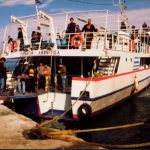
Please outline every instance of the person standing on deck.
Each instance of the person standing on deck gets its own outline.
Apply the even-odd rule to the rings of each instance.
[[[6,89],[6,84],[7,78],[7,74],[5,74],[4,83],[4,92]],[[6,60],[3,56],[1,59],[2,64],[5,66],[4,64]],[[8,72],[8,69],[6,67],[6,72]]]
[[[22,29],[20,26],[18,29],[18,39],[20,42],[20,50],[23,50],[24,41]]]
[[[66,74],[67,70],[66,72],[66,66],[62,64],[60,64],[59,67],[60,68],[58,72],[59,73],[61,77],[61,80],[62,84],[61,82],[62,86],[62,90],[64,93],[66,88],[67,82],[67,78]]]
[[[70,22],[67,27],[66,33],[75,33],[76,22],[75,24],[74,22],[74,18],[70,18]]]
[[[28,73],[29,75],[28,71],[29,73],[28,62],[25,62],[24,65],[23,71],[22,72],[20,81],[21,83],[21,93],[24,95],[26,92],[27,91],[29,90],[27,89],[28,87],[28,82],[29,78]]]
[[[50,67],[47,65],[44,66],[43,74],[45,77],[45,92],[48,92],[50,87],[50,83],[51,77],[50,78],[51,74],[51,67]]]
[[[37,71],[36,68],[35,68],[33,63],[31,63],[29,67],[28,76],[29,76],[28,89],[29,94],[30,92],[35,93],[35,84],[37,77],[36,79],[37,75]]]
[[[24,68],[23,61],[24,60],[20,60],[18,65],[16,67],[13,73],[13,77],[14,75],[17,79],[17,83],[18,91],[21,95],[22,92],[21,83],[20,79],[21,81],[21,76]]]
[[[71,45],[70,40],[71,42],[71,38],[75,35],[72,33],[75,33],[76,29],[75,30],[76,26],[76,23],[74,23],[74,18],[70,18],[70,22],[67,27],[66,32],[67,33],[69,33],[69,37],[68,41],[69,45]],[[74,47],[70,46],[68,47],[72,48]]]
[[[4,95],[3,94],[5,87],[5,81],[7,74],[6,73],[7,69],[4,65],[4,63],[1,57],[0,62],[0,95]]]
[[[76,24],[75,29],[75,33],[80,33],[81,32],[80,27],[78,24]]]
[[[38,89],[45,89],[45,76],[43,74],[44,70],[44,66],[43,63],[39,63],[41,64],[37,67],[37,74],[38,72],[37,76],[38,82],[37,80],[38,84]]]
[[[41,29],[38,25],[37,30],[36,34],[37,33],[36,35],[37,37],[37,41],[35,42],[40,42],[42,40],[42,36]]]
[[[91,19],[88,19],[88,23],[85,25],[83,26],[85,27],[83,27],[81,32],[85,32],[86,40],[86,47],[87,49],[91,49],[91,44],[93,37],[93,32],[97,32],[98,31],[92,23]]]

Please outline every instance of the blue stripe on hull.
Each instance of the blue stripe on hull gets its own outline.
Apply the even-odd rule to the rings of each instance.
[[[114,107],[115,106],[116,106],[122,103],[129,98],[133,96],[134,95],[131,95],[115,103],[100,110],[98,110],[92,113],[90,117],[93,117],[106,111]],[[147,87],[145,87],[142,89],[137,93],[135,94],[137,95],[145,89]]]
[[[95,101],[106,97],[114,94],[121,91],[133,86],[135,85],[133,84],[131,84],[127,86],[112,92],[105,94],[104,95],[93,98],[81,98],[78,100],[89,101]],[[145,81],[143,80],[148,80],[146,79],[150,78],[150,76],[148,77],[147,77],[139,81],[139,83]],[[71,100],[75,100],[79,97],[71,97]]]

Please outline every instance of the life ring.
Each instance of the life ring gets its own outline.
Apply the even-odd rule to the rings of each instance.
[[[78,109],[77,114],[79,118],[86,118],[90,116],[92,111],[91,106],[85,103],[86,104],[82,104]]]
[[[83,43],[83,37],[79,34],[74,35],[71,39],[71,45],[75,47],[78,47],[82,45]],[[80,40],[77,42],[75,41]]]
[[[139,84],[136,76],[134,79],[134,83],[135,89],[137,92],[139,88]]]

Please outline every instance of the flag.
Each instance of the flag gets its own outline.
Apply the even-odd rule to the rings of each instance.
[[[38,4],[42,4],[41,0],[35,0],[35,3]]]

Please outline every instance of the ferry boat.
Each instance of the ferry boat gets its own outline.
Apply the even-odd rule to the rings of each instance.
[[[44,118],[52,118],[56,116],[61,116],[61,119],[72,120],[78,120],[91,117],[121,102],[127,98],[138,93],[150,84],[150,35],[147,29],[134,29],[128,24],[128,20],[122,13],[117,14],[107,10],[92,11],[83,11],[55,14],[48,14],[42,11],[38,11],[36,15],[21,17],[11,16],[12,23],[6,29],[4,37],[3,48],[1,56],[6,58],[8,60],[19,59],[17,60],[24,59],[29,62],[32,61],[36,67],[40,62],[44,61],[49,63],[52,69],[50,86],[47,92],[36,91],[36,93],[27,93],[24,95],[18,94],[17,89],[16,81],[12,76],[9,80],[8,94],[4,97],[13,104],[13,108],[18,112],[26,115]],[[93,37],[90,50],[86,48],[86,33],[84,32],[70,34],[65,32],[69,21],[72,16],[75,20],[75,21],[81,28],[85,25],[88,18],[91,18],[93,23],[98,30],[92,33]],[[59,86],[59,80],[58,67],[59,63],[65,65],[67,69],[67,74],[68,84],[64,92]],[[17,37],[17,28],[22,27],[24,44],[23,48],[20,48],[20,41],[16,39],[16,43],[14,47],[7,42],[7,37],[10,36],[14,38]],[[36,30],[37,26],[41,26],[42,39],[33,46],[31,42],[31,32]],[[126,27],[125,29],[121,29],[121,22],[123,22]],[[61,41],[57,38],[61,36]]]

